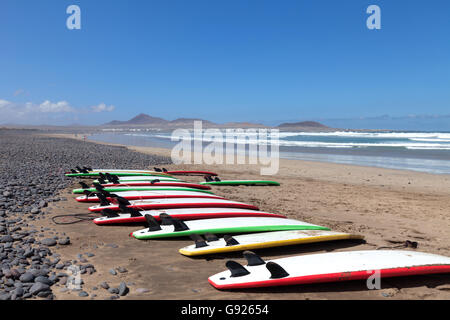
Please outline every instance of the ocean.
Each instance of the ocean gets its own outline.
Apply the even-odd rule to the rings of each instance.
[[[410,170],[438,174],[450,174],[450,132],[381,132],[338,131],[334,132],[279,132],[279,148],[280,158],[327,162],[396,169]],[[96,141],[116,143],[127,145],[166,148],[173,148],[180,141],[172,141],[172,132],[141,130],[137,129],[132,131],[123,131],[107,132],[90,135],[90,139]],[[265,140],[246,139],[238,136],[236,142],[246,144],[267,144],[271,142],[269,137]],[[210,144],[215,137],[203,140],[204,145]],[[222,140],[214,140],[227,142],[226,138]]]

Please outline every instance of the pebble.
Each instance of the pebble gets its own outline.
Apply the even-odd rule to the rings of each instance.
[[[119,292],[118,292],[120,296],[124,296],[129,293],[129,288],[127,286],[125,282],[121,282],[118,289]]]
[[[128,270],[127,269],[122,267],[120,267],[116,268],[117,271],[121,273],[126,273]]]
[[[39,293],[39,292],[46,291],[50,288],[49,285],[43,283],[37,282],[30,288],[30,293],[33,295],[35,295]]]
[[[43,244],[47,246],[53,246],[57,244],[57,241],[55,239],[49,238],[45,238],[47,239],[40,240],[41,244]]]
[[[35,278],[35,277],[32,273],[28,272],[27,272],[23,274],[22,274],[19,279],[22,282],[33,282]]]
[[[50,212],[49,203],[53,208],[58,201],[67,201],[69,197],[62,196],[61,191],[73,184],[74,180],[64,176],[63,172],[77,166],[100,164],[105,167],[132,167],[138,169],[154,164],[171,164],[170,158],[143,154],[121,147],[104,145],[70,139],[39,136],[28,130],[0,129],[0,220],[0,300],[26,299],[38,296],[47,299],[54,299],[51,287],[56,283],[63,286],[67,281],[67,274],[54,274],[59,270],[68,269],[73,262],[62,262],[53,255],[50,248],[72,244],[70,238],[63,233],[58,233],[56,229],[45,227],[39,228],[33,227],[32,223],[45,218],[46,213]],[[89,274],[94,273],[96,268],[92,265],[79,270]],[[117,248],[118,244],[110,243],[106,247]],[[81,263],[88,262],[82,257],[78,257]],[[85,253],[87,258],[95,256],[91,253]],[[120,298],[117,294],[111,299]],[[99,247],[94,245],[94,249]]]
[[[90,295],[85,291],[81,291],[78,295],[81,297],[86,297]]]
[[[108,290],[110,293],[117,294],[119,293],[119,289],[117,288],[109,288]]]
[[[64,238],[66,239],[62,239],[58,241],[58,244],[61,245],[69,245],[70,243],[70,238]]]

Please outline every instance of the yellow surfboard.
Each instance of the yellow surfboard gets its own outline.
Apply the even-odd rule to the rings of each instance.
[[[287,231],[280,231],[268,232],[230,236],[225,236],[220,239],[213,235],[205,235],[204,238],[198,234],[193,236],[195,244],[182,248],[178,251],[182,254],[188,256],[193,256],[241,251],[293,245],[340,240],[361,240],[365,238],[361,235],[351,234],[325,230],[291,230]]]

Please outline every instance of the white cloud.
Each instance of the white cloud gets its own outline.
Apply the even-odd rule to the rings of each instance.
[[[96,112],[110,112],[114,110],[115,108],[115,106],[113,105],[108,106],[104,103],[100,103],[100,104],[95,106],[91,106],[91,111]]]
[[[52,113],[67,112],[75,112],[75,109],[70,106],[68,102],[64,101],[60,101],[55,103],[53,103],[48,100],[44,101],[44,102],[37,106],[37,111],[46,113],[48,112]]]
[[[102,103],[101,104],[89,107],[76,108],[70,105],[70,103],[66,101],[60,101],[54,102],[47,100],[38,104],[30,102],[22,103],[18,103],[0,99],[0,123],[24,123],[28,124],[39,123],[53,123],[56,121],[69,123],[76,120],[79,115],[87,115],[91,113],[110,112],[114,110],[115,106]]]

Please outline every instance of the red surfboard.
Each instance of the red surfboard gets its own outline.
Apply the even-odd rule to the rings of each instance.
[[[256,206],[244,203],[222,199],[202,198],[204,199],[190,198],[186,198],[178,199],[175,198],[171,199],[163,199],[147,200],[131,201],[131,204],[126,206],[138,210],[155,210],[164,209],[187,208],[236,208],[255,210],[259,210],[260,209]],[[110,204],[112,205],[102,206],[100,205],[89,207],[89,210],[93,212],[98,212],[107,209],[115,211],[120,210],[119,204]]]
[[[141,216],[133,216],[128,213],[117,214],[117,216],[111,217],[103,217],[94,219],[93,222],[98,225],[130,224],[135,223],[141,223],[146,221],[144,216],[147,214],[152,215],[158,222],[160,219],[159,214],[164,213],[170,215],[170,217],[182,220],[192,220],[203,219],[220,218],[243,217],[266,217],[287,218],[283,215],[254,210],[234,208],[183,208],[181,209],[154,210],[144,211],[140,211]]]
[[[132,181],[134,182],[118,183],[120,184],[112,183],[102,184],[103,187],[117,187],[138,186],[163,186],[184,187],[208,190],[212,188],[210,186],[193,183],[184,182],[180,182],[174,181],[175,182],[167,181],[156,182],[146,181]]]

